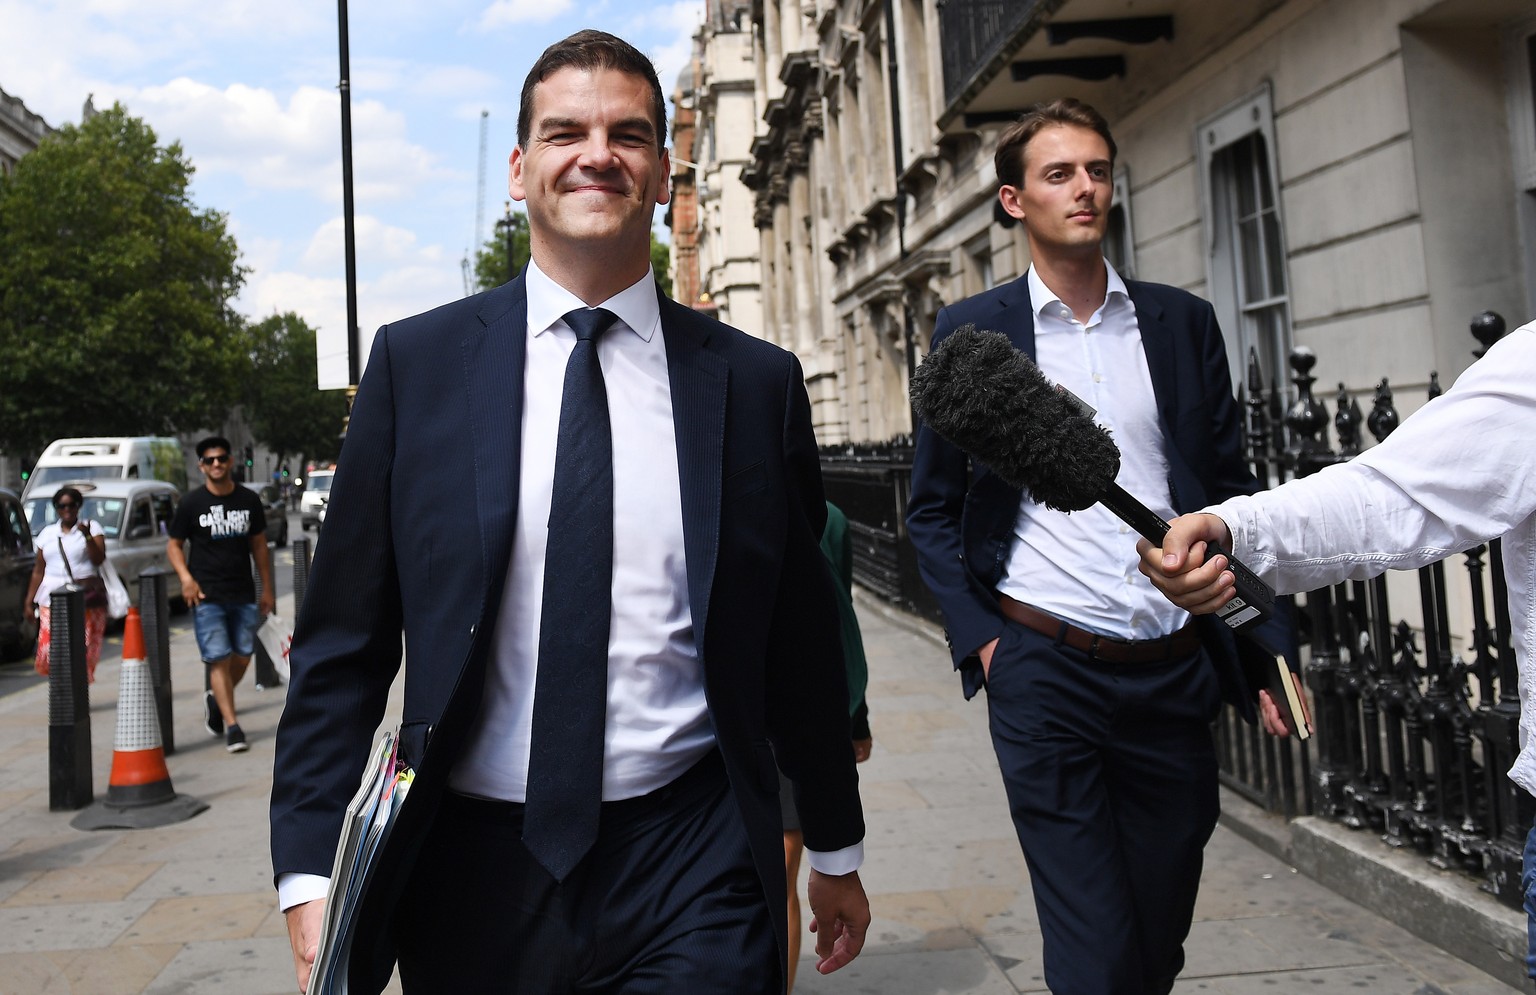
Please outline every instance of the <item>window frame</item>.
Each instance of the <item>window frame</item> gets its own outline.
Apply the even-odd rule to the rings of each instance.
[[[1295,343],[1290,301],[1293,282],[1290,277],[1271,88],[1267,80],[1258,90],[1197,124],[1196,132],[1203,221],[1206,239],[1207,296],[1215,309],[1227,349],[1234,389],[1243,385],[1250,348],[1261,344],[1251,316],[1279,308],[1280,320],[1274,350],[1267,363],[1260,358],[1273,382],[1283,384],[1287,374],[1286,358]],[[1284,293],[1250,301],[1245,300],[1239,230],[1226,205],[1233,187],[1216,181],[1215,171],[1219,155],[1256,135],[1263,144],[1263,166],[1267,169],[1279,253],[1278,272],[1284,283]]]

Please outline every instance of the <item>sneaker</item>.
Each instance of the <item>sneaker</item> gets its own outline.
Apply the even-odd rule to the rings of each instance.
[[[206,690],[205,695],[205,727],[211,736],[218,737],[224,734],[224,724],[221,713],[211,690]]]
[[[249,748],[244,734],[238,723],[229,726],[226,732],[226,750],[231,753],[245,752]]]

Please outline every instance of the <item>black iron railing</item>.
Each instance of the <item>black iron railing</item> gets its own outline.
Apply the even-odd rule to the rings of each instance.
[[[907,535],[905,522],[911,478],[912,450],[910,438],[899,438],[889,443],[825,448],[822,452],[823,482],[827,498],[847,515],[854,548],[854,577],[858,584],[894,605],[934,621],[941,621],[937,604],[918,574],[915,552]]]
[[[1504,776],[1518,752],[1519,696],[1499,541],[1417,571],[1409,586],[1379,578],[1317,590],[1293,599],[1316,735],[1308,741],[1275,740],[1225,709],[1214,729],[1224,784],[1267,809],[1289,817],[1311,813],[1379,834],[1390,847],[1412,847],[1436,865],[1480,876],[1484,888],[1511,906],[1520,907],[1520,854],[1536,803]],[[1255,474],[1266,487],[1349,458],[1360,451],[1362,426],[1382,440],[1400,422],[1387,382],[1378,385],[1372,411],[1366,416],[1341,384],[1334,417],[1313,391],[1315,358],[1308,349],[1293,352],[1290,390],[1263,384],[1256,361],[1251,361],[1244,396],[1248,448]],[[920,579],[904,523],[911,472],[910,439],[887,444],[824,449],[821,460],[828,498],[843,508],[856,539],[855,578],[863,587],[908,610],[938,621],[936,605]],[[1464,588],[1471,617],[1465,654],[1454,651],[1450,607],[1456,587]],[[1485,347],[1503,334],[1503,320],[1485,313],[1472,328]],[[1402,599],[1417,601],[1420,624],[1414,629],[1403,617]],[[1337,448],[1327,443],[1332,424]]]
[[[979,72],[985,68],[1035,12],[1041,0],[939,0],[940,43],[946,103],[953,104]]]

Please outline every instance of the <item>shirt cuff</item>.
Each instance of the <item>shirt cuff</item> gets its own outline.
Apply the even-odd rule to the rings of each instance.
[[[806,849],[805,853],[811,868],[822,874],[833,876],[839,876],[856,871],[861,867],[864,857],[864,850],[862,841],[851,846],[834,851],[823,852]]]
[[[295,906],[314,900],[325,898],[329,890],[330,878],[313,874],[291,872],[280,874],[277,881],[280,910],[284,912]]]

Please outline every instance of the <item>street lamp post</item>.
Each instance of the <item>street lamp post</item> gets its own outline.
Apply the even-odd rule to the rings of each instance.
[[[345,274],[346,284],[348,378],[347,399],[349,412],[360,376],[360,363],[358,337],[353,184],[348,24],[346,0],[338,0],[339,44],[340,56],[341,136],[344,227]],[[345,423],[341,434],[346,435]]]
[[[502,233],[504,241],[507,275],[508,281],[515,279],[517,272],[514,250],[515,236],[518,225],[518,219],[511,211],[510,202],[506,202],[504,217],[495,222],[495,228]]]

